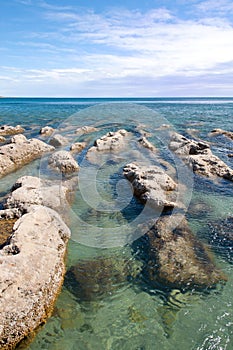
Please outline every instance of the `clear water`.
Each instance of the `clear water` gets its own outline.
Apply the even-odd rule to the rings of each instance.
[[[193,231],[199,239],[206,243],[213,252],[216,263],[227,275],[228,281],[211,290],[185,292],[169,290],[164,286],[152,287],[142,274],[135,278],[122,279],[121,275],[125,273],[125,268],[131,268],[131,275],[135,276],[145,262],[140,254],[140,238],[133,235],[139,219],[148,220],[156,214],[148,211],[135,199],[130,196],[131,191],[122,177],[122,168],[126,163],[139,159],[148,164],[157,164],[158,157],[139,149],[133,138],[129,148],[110,158],[103,158],[100,164],[93,166],[85,158],[85,150],[76,157],[81,166],[79,188],[76,193],[74,202],[70,210],[72,237],[69,243],[67,261],[67,273],[61,293],[57,301],[53,315],[31,343],[25,347],[31,350],[47,349],[56,350],[84,349],[95,350],[101,349],[122,350],[218,350],[222,349],[233,350],[233,303],[232,242],[220,241],[216,235],[215,224],[221,224],[227,218],[233,215],[233,184],[224,180],[213,182],[191,175],[168,150],[168,132],[171,128],[187,136],[191,135],[211,142],[212,151],[233,168],[233,159],[228,157],[228,153],[233,153],[233,142],[224,137],[210,138],[209,133],[214,127],[232,131],[233,113],[233,98],[135,99],[39,99],[0,99],[0,124],[23,125],[29,137],[39,136],[40,127],[47,125],[55,127],[63,134],[70,138],[70,142],[85,140],[90,146],[97,137],[109,131],[124,128],[132,132],[135,138],[139,135],[138,129],[144,129],[148,134],[149,140],[160,149],[159,157],[172,164],[180,181],[187,183],[189,190],[185,194],[185,200],[189,207],[186,216]],[[48,176],[41,160],[37,161],[0,180],[0,196],[4,197],[18,177],[28,173],[37,176]],[[98,131],[90,135],[78,136],[73,133],[77,126],[92,125],[98,127]],[[90,288],[82,289],[75,279],[75,270]],[[162,124],[170,125],[170,128],[160,128]]]

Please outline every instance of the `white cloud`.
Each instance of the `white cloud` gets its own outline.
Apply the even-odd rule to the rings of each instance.
[[[207,9],[213,9],[211,1],[205,1],[198,4],[198,11],[206,10],[205,17],[186,20],[176,17],[166,9],[153,9],[144,13],[138,10],[133,11],[125,10],[112,10],[105,13],[96,13],[91,10],[85,11],[81,9],[71,11],[66,7],[52,6],[44,2],[40,2],[40,6],[45,10],[45,17],[52,31],[30,33],[24,41],[19,41],[19,45],[31,48],[31,52],[42,52],[40,68],[32,69],[28,58],[28,68],[21,69],[13,68],[2,68],[1,74],[21,81],[26,86],[35,83],[39,86],[51,85],[58,86],[74,86],[85,87],[91,83],[95,86],[99,85],[109,87],[109,91],[115,91],[113,85],[124,84],[129,88],[129,84],[140,82],[140,86],[152,85],[152,82],[165,81],[168,77],[181,81],[180,77],[196,79],[195,77],[211,76],[215,77],[221,75],[223,78],[232,73],[233,67],[233,28],[226,17],[207,17]],[[224,7],[230,6],[230,1],[224,0]],[[49,62],[56,62],[56,68],[50,64],[51,68],[49,68]],[[27,54],[22,58],[27,61]],[[215,83],[220,86],[219,80]],[[215,86],[213,80],[211,87]],[[214,6],[217,12],[217,5]]]

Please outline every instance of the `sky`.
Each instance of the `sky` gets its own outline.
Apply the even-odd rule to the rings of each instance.
[[[35,97],[148,97],[211,96],[233,96],[233,0],[176,0],[34,0],[0,0],[0,96]]]

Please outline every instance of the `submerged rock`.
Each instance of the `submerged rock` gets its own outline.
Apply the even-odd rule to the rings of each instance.
[[[80,136],[84,134],[92,133],[98,131],[98,129],[94,127],[90,126],[85,126],[77,128],[75,133],[78,135],[80,135]]]
[[[176,206],[175,200],[176,194],[177,185],[163,170],[163,169],[157,166],[139,166],[133,163],[129,163],[124,167],[123,172],[125,176],[132,184],[135,196],[137,196],[143,203],[147,203],[151,206],[157,208],[172,208]]]
[[[15,223],[9,244],[5,245],[0,251],[0,292],[1,296],[0,301],[0,347],[2,350],[13,349],[23,338],[36,329],[39,325],[44,323],[47,317],[51,314],[54,302],[60,290],[62,284],[65,267],[64,261],[67,241],[70,236],[70,232],[68,228],[57,213],[49,208],[41,206],[34,206],[30,212],[24,215]]]
[[[54,153],[50,156],[48,160],[48,164],[57,171],[61,172],[64,174],[70,174],[78,171],[79,170],[79,166],[78,164],[73,157],[68,151],[65,151],[61,150],[63,151],[58,151]]]
[[[208,225],[212,228],[213,233],[215,241],[217,239],[221,241],[222,243],[229,244],[233,245],[233,216],[229,217],[228,217],[225,219],[214,222]]]
[[[19,134],[23,133],[25,131],[24,128],[23,128],[19,125],[15,126],[15,127],[7,125],[4,125],[0,127],[0,134],[1,136],[5,136]]]
[[[180,134],[174,133],[172,136],[169,147],[176,154],[180,157],[192,168],[194,172],[207,177],[212,178],[217,176],[233,181],[233,170],[229,167],[221,160],[213,154],[208,144],[204,142],[200,142],[193,140],[188,139]]]
[[[7,144],[0,147],[0,177],[1,177],[18,169],[24,165],[30,163],[31,161],[41,157],[45,153],[53,151],[54,147],[50,146],[43,142],[37,139],[28,139],[23,135],[19,134],[11,138],[11,143]]]
[[[107,295],[111,295],[112,292],[117,289],[125,283],[131,278],[135,278],[140,272],[141,264],[138,262],[118,257],[101,257],[94,260],[87,260],[81,261],[69,270],[66,277],[66,285],[70,286],[73,290],[73,293],[83,301],[88,300],[94,300]]]
[[[217,268],[207,248],[199,241],[196,238],[190,229],[186,220],[180,213],[175,215],[161,217],[147,233],[146,236],[149,248],[148,251],[149,261],[146,269],[149,280],[153,283],[161,283],[172,288],[202,288],[215,286],[218,282],[227,280],[225,274]]]
[[[51,136],[54,132],[55,131],[52,127],[48,126],[44,126],[46,127],[41,128],[40,133],[41,135],[46,136]]]
[[[49,141],[49,144],[55,147],[55,148],[59,148],[59,147],[67,145],[69,141],[67,138],[59,134],[54,135]]]
[[[233,132],[229,131],[227,131],[220,129],[215,129],[211,131],[210,136],[224,135],[225,136],[232,140],[233,140]]]

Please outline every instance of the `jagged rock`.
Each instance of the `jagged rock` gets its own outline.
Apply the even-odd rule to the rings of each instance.
[[[215,129],[210,132],[210,136],[224,135],[225,136],[231,139],[232,141],[233,139],[233,132],[229,131],[227,131],[220,129]]]
[[[78,153],[82,151],[86,146],[86,143],[84,142],[77,142],[73,144],[72,144],[70,148],[70,152],[71,151],[75,153]]]
[[[67,138],[59,134],[54,135],[49,141],[49,144],[57,148],[63,146],[67,145],[69,141]]]
[[[19,125],[15,126],[15,127],[7,125],[4,125],[0,127],[0,135],[3,136],[19,134],[24,132],[25,131],[24,128],[23,128]]]
[[[87,134],[90,133],[98,131],[98,129],[94,127],[90,126],[85,126],[77,128],[77,129],[75,133],[79,135]]]
[[[4,143],[6,141],[5,137],[1,136],[0,137],[0,143]]]
[[[176,154],[183,159],[185,163],[192,167],[194,172],[204,176],[212,178],[216,176],[222,177],[231,181],[233,181],[233,170],[229,167],[221,160],[213,154],[208,144],[204,142],[200,142],[193,140],[188,139],[180,134],[174,133],[172,136],[169,147]]]
[[[12,236],[9,243],[0,250],[0,292],[1,296],[0,301],[0,347],[2,350],[13,349],[23,338],[36,329],[39,325],[44,323],[47,317],[51,315],[54,302],[60,290],[62,283],[65,270],[64,257],[65,259],[67,241],[70,236],[70,231],[56,212],[49,208],[40,206],[35,206],[30,212],[24,215],[15,223]]]
[[[62,183],[53,181],[43,180],[37,177],[27,176],[23,176],[17,180],[12,189],[12,191],[5,201],[4,207],[8,210],[16,210],[21,213],[29,212],[33,206],[38,205],[42,205],[53,209],[59,212],[64,218],[69,207],[68,202],[70,188]]]
[[[98,162],[98,153],[105,152],[116,152],[120,150],[126,146],[127,142],[127,137],[129,134],[126,130],[122,129],[115,132],[110,132],[95,141],[93,146],[89,149],[86,156],[89,161],[94,163]]]
[[[129,260],[121,257],[102,257],[91,260],[84,260],[79,262],[68,270],[66,278],[65,284],[75,295],[83,300],[94,300],[104,296],[105,295],[110,295],[115,290],[122,286],[122,284],[127,283],[128,279],[137,277],[141,270],[141,262]]]
[[[212,287],[221,281],[225,281],[226,277],[223,272],[217,268],[208,250],[194,235],[191,231],[186,220],[180,213],[176,215],[160,217],[158,221],[154,225],[146,234],[149,245],[148,254],[149,258],[149,262],[146,268],[150,281],[156,283],[161,283],[173,288],[199,288]]]
[[[78,164],[73,157],[68,151],[60,151],[53,153],[48,160],[48,164],[57,171],[61,172],[65,174],[70,174],[78,171],[79,170],[79,166]]]
[[[139,144],[148,149],[154,152],[156,151],[156,147],[145,138],[147,137],[143,137],[138,140]]]
[[[143,203],[147,203],[151,206],[157,208],[172,208],[177,206],[175,202],[174,202],[176,195],[177,184],[158,166],[139,166],[133,163],[126,165],[123,170],[125,176],[132,184],[135,196],[137,196]]]
[[[0,147],[0,177],[5,176],[5,175],[18,169],[24,165],[30,163],[31,161],[41,157],[45,153],[53,151],[54,147],[50,146],[43,142],[37,139],[28,139],[23,135],[17,135],[11,138],[11,143],[7,144]]]
[[[41,128],[40,133],[41,135],[46,136],[50,136],[54,133],[54,129],[53,128],[49,126],[44,126],[46,127]]]

